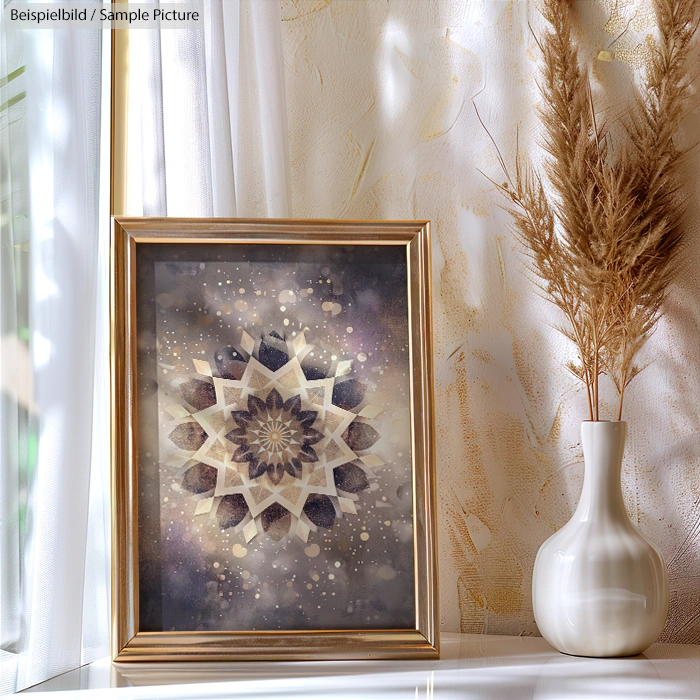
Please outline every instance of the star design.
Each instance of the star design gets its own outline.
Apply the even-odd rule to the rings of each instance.
[[[371,423],[381,410],[368,406],[358,412],[365,396],[365,385],[349,375],[351,362],[339,362],[325,377],[318,367],[309,368],[307,358],[313,356],[303,334],[287,342],[274,333],[262,338],[255,350],[255,341],[244,331],[239,349],[227,348],[218,353],[228,364],[218,363],[216,374],[207,363],[199,359],[194,362],[196,373],[179,387],[184,402],[166,409],[174,419],[165,425],[162,447],[170,456],[165,463],[180,472],[182,488],[197,497],[195,516],[208,514],[216,518],[221,529],[233,528],[248,541],[264,533],[276,541],[295,534],[304,541],[318,528],[331,530],[337,518],[357,514],[358,493],[369,488],[373,468],[384,463],[377,455],[369,451],[381,437]]]
[[[300,395],[293,395],[285,402],[277,389],[271,389],[264,401],[252,394],[248,395],[247,410],[233,411],[232,416],[238,426],[225,437],[239,447],[233,457],[236,462],[248,462],[248,477],[253,481],[266,473],[273,485],[279,484],[286,472],[293,478],[302,479],[302,463],[318,462],[318,456],[312,446],[324,439],[324,434],[314,427],[318,415],[318,411],[302,410]]]

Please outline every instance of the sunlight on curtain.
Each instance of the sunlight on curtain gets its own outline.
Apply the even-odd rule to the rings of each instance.
[[[24,556],[27,520],[27,490],[34,468],[36,456],[36,407],[34,402],[29,347],[29,253],[27,145],[26,116],[26,75],[21,34],[5,27],[4,18],[0,18],[0,694],[12,692],[15,686],[21,625],[20,604],[20,567]]]
[[[0,18],[0,133],[2,158],[0,212],[0,367],[2,374],[0,413],[0,694],[26,687],[108,653],[108,505],[109,486],[106,341],[108,233],[105,203],[105,139],[101,32],[69,29],[14,32],[6,26]]]
[[[129,96],[128,211],[130,215],[282,217],[291,215],[291,183],[289,173],[287,118],[279,2],[275,0],[204,0],[204,31],[197,29],[130,32],[130,65],[140,67],[131,73]]]

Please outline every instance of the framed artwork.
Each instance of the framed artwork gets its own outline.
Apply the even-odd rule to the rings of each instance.
[[[429,222],[422,221],[364,221],[117,218],[113,225],[112,308],[113,657],[117,661],[438,657],[432,415]]]

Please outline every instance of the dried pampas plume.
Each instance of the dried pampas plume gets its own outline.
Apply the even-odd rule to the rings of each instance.
[[[674,143],[691,88],[688,66],[699,14],[698,0],[655,0],[658,33],[633,104],[623,118],[625,141],[613,154],[608,124],[598,118],[593,102],[588,74],[582,70],[573,34],[571,0],[543,0],[542,12],[550,28],[536,39],[542,53],[543,67],[538,86],[543,98],[540,113],[547,156],[543,174],[536,171],[516,153],[515,169],[511,174],[499,151],[499,162],[506,176],[506,183],[491,182],[508,198],[507,210],[513,215],[515,233],[527,254],[530,269],[542,294],[562,310],[567,322],[561,330],[578,347],[578,361],[568,367],[586,386],[590,419],[599,421],[599,377],[608,374],[619,392],[618,421],[622,416],[625,389],[641,369],[633,361],[658,322],[667,288],[672,277],[683,234],[682,224],[687,197],[680,187],[679,166],[684,153]]]

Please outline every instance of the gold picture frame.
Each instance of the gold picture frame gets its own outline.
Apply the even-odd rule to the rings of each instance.
[[[375,659],[435,658],[439,657],[430,298],[431,281],[430,234],[428,221],[367,221],[138,218],[117,217],[113,220],[111,297],[112,439],[112,655],[115,661]],[[292,433],[272,446],[274,419]],[[287,481],[303,509],[279,490]],[[243,346],[220,348],[238,333]],[[318,336],[317,352],[309,352],[308,334]],[[263,313],[284,332],[268,330]],[[257,497],[273,504],[257,513]],[[245,616],[250,627],[228,629]],[[388,341],[375,338],[384,322]],[[334,628],[312,625],[320,616]],[[322,319],[312,330],[303,319]],[[279,375],[294,363],[296,375]],[[353,329],[345,317],[367,326]],[[362,387],[360,404],[353,394],[354,388]],[[318,399],[325,386],[332,398]],[[222,486],[230,476],[239,486]]]

